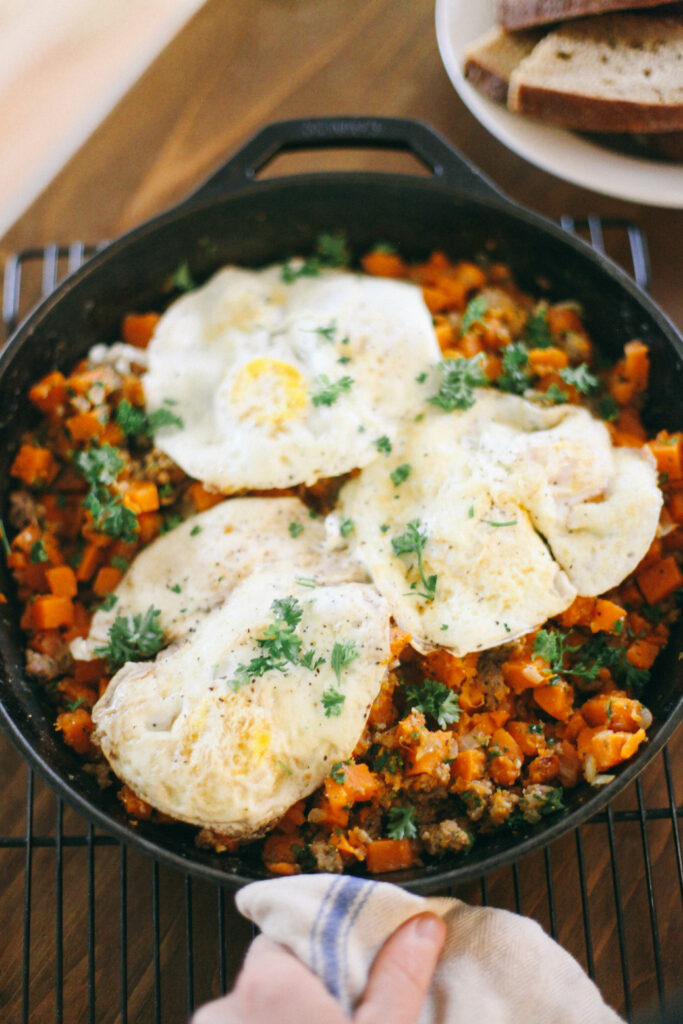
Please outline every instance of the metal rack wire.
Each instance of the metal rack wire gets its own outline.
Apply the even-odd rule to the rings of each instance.
[[[98,1022],[173,1024],[185,1021],[197,1005],[229,988],[253,932],[237,914],[229,891],[161,865],[94,828],[47,788],[0,734],[0,876],[4,881],[3,910],[4,940],[0,948],[0,1019],[10,1022]],[[683,812],[676,799],[673,765],[683,763],[683,744],[680,733],[623,794],[585,825],[509,867],[447,891],[471,903],[498,906],[533,917],[579,961],[599,985],[607,1001],[630,1020],[654,1021],[674,999],[682,976],[680,930],[683,895],[683,862],[679,825]],[[77,268],[95,249],[78,243],[23,251],[6,261],[2,311],[5,331],[9,333],[40,297],[50,293],[64,275]],[[622,262],[643,288],[650,282],[646,241],[636,224],[590,217],[581,222],[566,217],[561,226],[586,236],[595,247]]]

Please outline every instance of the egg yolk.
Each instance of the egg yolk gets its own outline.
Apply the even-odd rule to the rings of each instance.
[[[307,390],[304,378],[296,368],[285,362],[267,357],[260,357],[249,362],[238,371],[233,384],[231,398],[239,417],[261,425],[270,424],[277,426],[302,414],[307,404]]]

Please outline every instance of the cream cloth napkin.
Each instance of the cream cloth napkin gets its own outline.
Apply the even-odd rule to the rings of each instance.
[[[407,919],[426,910],[440,915],[448,925],[447,941],[419,1018],[419,1024],[561,1024],[624,1024],[620,1017],[604,1003],[598,990],[575,960],[530,919],[499,909],[471,907],[458,900],[444,897],[421,898],[390,884],[361,880],[354,876],[322,875],[296,876],[253,883],[239,891],[236,898],[238,910],[257,925],[266,936],[292,952],[318,976],[349,1015],[365,989],[371,963],[389,935]]]

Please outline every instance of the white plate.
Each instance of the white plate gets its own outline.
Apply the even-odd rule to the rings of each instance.
[[[462,70],[462,55],[466,46],[493,26],[495,21],[493,0],[436,0],[436,31],[439,50],[446,70],[459,96],[478,120],[498,139],[516,153],[543,169],[563,179],[597,192],[648,205],[672,208],[683,208],[683,165],[664,163],[615,153],[566,130],[547,126],[537,121],[514,114],[485,97],[465,80]]]

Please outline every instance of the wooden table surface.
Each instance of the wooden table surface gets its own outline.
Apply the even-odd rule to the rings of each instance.
[[[549,176],[508,151],[476,122],[455,94],[438,57],[431,0],[208,0],[0,243],[0,257],[34,246],[112,238],[183,198],[256,130],[271,121],[293,117],[348,114],[411,117],[431,123],[514,199],[549,216],[596,214],[635,220],[647,235],[652,259],[652,294],[677,325],[683,328],[683,212],[639,206],[589,192]],[[192,1002],[206,999],[232,978],[250,932],[231,910],[231,897],[154,865],[138,854],[94,841],[85,824],[36,781],[32,829],[48,840],[32,851],[31,889],[26,903],[26,768],[4,739],[0,741],[1,778],[0,833],[18,838],[2,849],[4,942],[0,954],[0,1015],[4,1021],[147,1021],[183,1021]],[[637,813],[583,828],[578,840],[573,836],[489,879],[457,888],[462,897],[519,910],[536,917],[583,963],[592,969],[607,999],[620,1010],[641,1011],[681,983],[680,908],[674,825],[665,814],[639,825],[639,807],[671,807],[674,775],[683,751],[680,737],[670,745],[670,762],[659,759],[615,806]],[[269,173],[333,167],[405,170],[414,164],[403,155],[341,152],[280,157]],[[647,840],[653,896],[647,899],[643,839]],[[61,850],[59,835],[86,837]],[[85,898],[88,878],[94,885],[95,903]],[[589,905],[581,907],[580,876]],[[122,915],[122,881],[127,895]],[[25,928],[30,916],[28,954]]]

